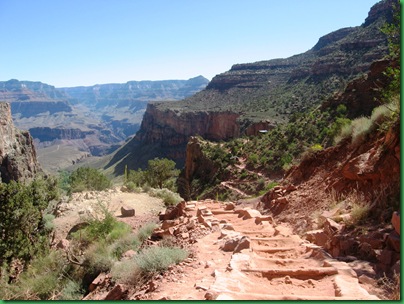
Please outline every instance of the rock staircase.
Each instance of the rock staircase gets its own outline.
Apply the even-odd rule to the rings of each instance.
[[[220,231],[220,235],[216,243],[219,250],[232,251],[231,259],[227,268],[214,270],[214,280],[204,298],[222,300],[378,300],[378,297],[369,294],[359,283],[356,272],[346,263],[333,259],[319,247],[293,234],[291,229],[283,225],[277,225],[271,217],[261,215],[257,210],[247,208],[239,209],[233,204],[227,204],[211,201],[187,203],[195,210],[198,221],[206,226]]]

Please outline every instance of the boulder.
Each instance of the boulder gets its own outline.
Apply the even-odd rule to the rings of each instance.
[[[250,248],[250,240],[247,236],[243,236],[239,241],[233,252],[236,253],[241,252],[241,250]]]
[[[262,216],[260,212],[258,210],[252,209],[248,209],[244,211],[243,220],[249,219],[257,217],[261,217]]]
[[[228,230],[235,230],[232,224],[223,224],[221,228],[221,229]]]
[[[287,198],[282,196],[283,197],[279,197],[275,199],[275,203],[280,204],[286,204],[284,205],[288,204],[288,202]]]
[[[133,208],[126,206],[122,206],[121,209],[121,213],[122,217],[130,217],[135,216],[135,210]]]
[[[260,224],[265,221],[267,221],[272,224],[276,223],[275,222],[272,216],[259,216],[261,217],[256,217],[255,220],[255,224],[259,225]]]
[[[329,218],[328,217],[325,221],[324,226],[324,230],[327,234],[332,235],[338,232],[341,232],[343,227],[343,226],[337,223],[333,220]]]
[[[69,248],[70,244],[70,242],[68,240],[64,239],[63,239],[59,241],[56,246],[58,249],[62,249],[65,250]]]
[[[390,248],[395,251],[398,252],[400,252],[400,235],[395,231],[393,231],[388,235],[387,240],[388,248]]]
[[[397,234],[400,235],[400,214],[397,211],[393,212],[393,213],[391,222]]]
[[[328,237],[324,230],[320,229],[318,230],[314,230],[306,232],[306,239],[311,242],[319,246],[325,247],[329,238]]]
[[[105,273],[100,273],[92,282],[89,287],[89,291],[91,292],[95,290],[98,286],[104,286],[107,278]]]
[[[159,215],[159,219],[160,221],[167,220],[172,220],[177,218],[181,216],[185,216],[186,214],[185,215],[186,202],[184,201],[181,202],[176,205],[177,206],[167,208],[165,211],[160,213]]]
[[[161,225],[161,229],[163,229],[164,230],[170,228],[168,227],[173,227],[179,224],[179,221],[177,220],[164,220]]]
[[[126,292],[127,294],[127,289],[124,288],[123,285],[119,284],[116,284],[113,289],[106,295],[105,300],[120,300],[124,299],[125,295]]]
[[[224,210],[234,210],[235,208],[235,204],[231,202],[229,202],[225,204]]]
[[[391,265],[392,264],[393,256],[393,251],[386,249],[384,249],[381,253],[379,257],[378,255],[378,261],[379,259],[380,263],[387,265]]]
[[[249,238],[245,236],[238,235],[226,240],[220,247],[221,250],[228,252],[232,252],[236,253],[239,252],[244,249],[250,248],[250,240]]]

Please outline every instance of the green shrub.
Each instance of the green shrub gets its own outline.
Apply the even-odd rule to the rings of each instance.
[[[135,187],[140,187],[147,183],[146,171],[144,171],[140,169],[136,170],[129,170],[129,171],[125,185],[128,186],[128,183],[132,183],[134,186]]]
[[[12,181],[8,184],[0,183],[0,231],[1,235],[0,250],[0,264],[4,261],[10,262],[14,258],[19,258],[28,261],[36,254],[44,253],[48,247],[48,242],[49,226],[44,227],[45,222],[42,215],[49,202],[57,196],[57,190],[52,190],[53,184],[47,180],[35,180],[31,183],[26,185]]]
[[[354,203],[351,210],[351,216],[350,223],[353,225],[362,224],[368,217],[370,210],[369,205],[368,205],[364,203]]]
[[[148,193],[152,196],[157,197],[162,199],[166,207],[167,206],[173,206],[184,200],[178,194],[171,191],[168,189],[164,188],[162,189],[150,189]]]
[[[106,237],[106,241],[109,243],[111,243],[124,237],[127,235],[131,234],[132,230],[132,228],[127,224],[123,222],[117,221],[116,221],[112,228],[112,230],[108,233]]]
[[[179,170],[175,169],[175,162],[171,160],[167,159],[162,159],[157,158],[148,161],[148,167],[146,173],[146,177],[148,184],[152,187],[157,187],[161,189],[165,186],[167,187],[167,183],[172,179],[176,179],[179,174]]]
[[[111,253],[114,257],[118,259],[121,258],[122,254],[129,250],[138,250],[141,244],[140,240],[138,236],[131,233],[126,235],[125,235],[117,240],[111,244],[110,249],[111,247]]]
[[[101,173],[97,170],[93,168],[85,167],[81,167],[71,173],[69,177],[70,191],[72,192],[93,191],[91,190],[101,191],[106,189],[111,186],[111,182],[105,175]]]
[[[111,243],[120,238],[132,232],[131,231],[131,227],[123,222],[118,221],[114,215],[108,210],[108,206],[104,202],[99,202],[96,208],[94,213],[85,219],[87,223],[86,227],[74,233],[73,236],[74,238],[84,244],[89,244],[101,240]]]
[[[63,279],[63,273],[66,268],[67,264],[60,251],[52,251],[47,255],[38,257],[34,259],[25,271],[20,274],[18,282],[8,285],[7,288],[9,292],[6,296],[11,300],[45,300],[54,298],[61,289],[61,283]]]
[[[134,286],[139,285],[140,285],[142,277],[142,272],[140,268],[138,266],[135,260],[131,259],[132,260],[127,260],[118,262],[114,264],[111,270],[111,275],[114,280],[120,283],[121,283]]]
[[[50,232],[54,229],[54,224],[53,220],[55,219],[55,216],[51,214],[45,214],[43,217],[43,224],[45,231]]]
[[[107,245],[105,241],[99,241],[92,244],[86,251],[84,255],[84,259],[83,264],[86,268],[89,273],[97,275],[102,272],[108,272],[111,268],[115,260],[113,256],[111,248]]]
[[[60,295],[58,299],[59,300],[81,300],[84,294],[84,292],[81,288],[80,284],[74,281],[70,280],[68,280],[61,291]]]
[[[98,202],[96,213],[88,217],[86,220],[88,222],[88,226],[85,227],[82,236],[86,238],[91,242],[100,239],[105,239],[110,232],[114,229],[118,222],[114,215],[109,211],[107,205],[101,202]]]
[[[346,124],[342,126],[339,133],[334,139],[334,143],[337,144],[343,140],[352,136],[353,129],[352,128],[352,124],[350,123],[351,124]]]
[[[179,248],[173,247],[158,247],[151,247],[144,250],[134,257],[135,262],[141,271],[144,275],[150,275],[166,270],[170,265],[178,263],[185,259],[188,255],[187,251]]]
[[[137,237],[141,243],[142,243],[150,237],[155,229],[157,228],[157,224],[155,223],[150,222],[148,223],[147,223],[141,227],[139,229],[137,232]]]
[[[163,237],[159,242],[159,246],[164,247],[176,247],[176,237],[169,235],[165,236],[163,236]]]
[[[371,118],[372,124],[381,127],[386,123],[388,128],[388,122],[394,121],[396,113],[397,113],[397,108],[395,104],[394,103],[390,103],[390,104],[381,105],[381,106],[375,108],[372,112]]]
[[[127,188],[129,192],[140,193],[142,192],[142,188],[136,185],[134,182],[130,181],[125,184],[125,185]]]
[[[367,136],[370,132],[371,131],[372,123],[371,119],[365,117],[361,117],[356,119],[352,121],[352,145],[356,147],[360,145],[365,141]]]

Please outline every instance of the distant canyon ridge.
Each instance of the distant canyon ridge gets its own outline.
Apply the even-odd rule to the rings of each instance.
[[[30,132],[34,140],[38,155],[38,159],[45,169],[52,171],[66,167],[88,156],[100,156],[110,153],[122,145],[126,139],[138,132],[147,104],[152,101],[181,100],[194,94],[205,88],[209,81],[201,75],[187,80],[137,81],[131,81],[121,84],[103,84],[91,86],[56,88],[51,85],[40,82],[12,80],[0,82],[0,101],[10,103],[13,119],[16,127]]]
[[[383,0],[373,5],[362,25],[339,29],[323,36],[309,51],[286,58],[267,60],[252,63],[234,64],[230,70],[215,76],[210,82],[201,76],[185,80],[147,81],[131,81],[124,84],[107,84],[88,87],[58,88],[38,82],[12,80],[0,83],[0,101],[10,102],[15,123],[20,129],[29,130],[35,140],[39,161],[47,169],[58,169],[91,156],[103,156],[97,165],[116,176],[122,174],[125,168],[134,169],[145,167],[148,160],[157,157],[166,157],[174,160],[179,168],[183,167],[186,157],[186,147],[190,137],[197,135],[211,141],[226,141],[237,137],[259,135],[261,131],[269,130],[287,122],[294,115],[308,111],[329,102],[346,89],[348,84],[355,79],[368,77],[372,64],[386,58],[388,51],[387,37],[381,30],[386,23],[392,20],[393,6],[397,0]],[[370,109],[374,108],[374,100],[367,98],[365,108]],[[349,110],[356,105],[347,103]]]

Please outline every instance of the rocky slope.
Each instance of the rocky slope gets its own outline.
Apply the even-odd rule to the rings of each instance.
[[[166,152],[162,154],[175,159],[181,167],[185,158],[185,146],[190,135],[198,135],[213,140],[227,140],[244,134],[255,135],[261,130],[266,130],[286,121],[291,114],[303,111],[318,105],[336,92],[343,90],[349,81],[369,71],[371,63],[382,58],[387,54],[386,37],[380,31],[380,26],[387,20],[392,18],[392,0],[387,0],[376,4],[370,11],[368,17],[361,26],[341,29],[320,38],[317,44],[309,51],[288,58],[234,65],[231,70],[214,77],[205,90],[181,101],[165,103],[155,103],[147,108],[139,133],[123,150],[131,150],[140,145],[154,144]],[[140,162],[126,158],[129,165],[135,165]],[[128,153],[120,152],[124,158]]]
[[[16,128],[15,127],[12,120],[10,105],[6,103],[0,103],[0,164],[1,182],[19,181],[23,181],[31,179],[41,170],[36,158],[36,153],[32,138],[28,131],[21,131]]]

